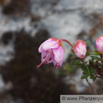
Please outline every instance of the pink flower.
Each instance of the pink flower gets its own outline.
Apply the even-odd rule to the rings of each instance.
[[[103,52],[103,36],[100,36],[100,37],[96,39],[96,47],[98,51],[99,52]]]
[[[53,63],[55,67],[55,68],[59,68],[62,64],[64,57],[64,47],[61,40],[56,38],[51,38],[47,40],[40,45],[39,49],[38,50],[40,54],[41,52],[41,60],[42,62],[36,67],[40,67],[42,64],[49,63],[53,62]]]
[[[74,48],[74,51],[77,57],[80,58],[84,58],[86,54],[86,50],[87,51],[85,42],[81,40],[78,40],[75,44],[73,50]]]

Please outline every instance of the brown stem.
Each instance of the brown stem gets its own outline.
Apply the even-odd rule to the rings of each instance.
[[[102,58],[102,54],[100,54],[101,60]]]
[[[96,77],[101,79],[101,77],[100,76],[96,76]]]
[[[86,80],[93,94],[96,94],[93,89],[87,78],[86,79]]]
[[[61,40],[67,42],[73,49],[73,46],[69,41],[65,39],[61,39]]]
[[[84,63],[85,62],[83,57],[83,59],[82,59],[81,57],[81,61]]]
[[[93,89],[87,78],[86,79],[86,80],[93,94],[96,94]],[[84,59],[81,59],[82,62],[84,62]]]

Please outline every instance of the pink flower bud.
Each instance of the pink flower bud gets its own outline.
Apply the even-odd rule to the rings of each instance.
[[[100,37],[96,39],[96,47],[98,51],[99,52],[103,52],[103,36],[100,36]]]
[[[74,51],[77,57],[80,58],[84,58],[86,54],[86,50],[87,51],[85,42],[81,40],[78,40],[75,44],[73,50],[74,48]]]
[[[41,53],[41,60],[42,62],[36,67],[40,67],[42,64],[46,63],[50,63],[53,62],[53,63],[55,67],[55,68],[59,68],[62,64],[64,57],[64,47],[61,40],[56,38],[51,38],[47,40],[40,45],[39,49],[39,53]]]

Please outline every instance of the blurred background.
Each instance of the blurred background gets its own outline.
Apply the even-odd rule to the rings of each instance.
[[[82,74],[82,70],[78,68],[75,71],[69,70],[68,74],[64,69],[69,68],[69,64],[71,60],[71,49],[68,44],[64,43],[65,49],[65,56],[63,64],[60,69],[55,69],[53,64],[45,64],[38,68],[37,69],[37,65],[41,62],[41,54],[38,53],[38,48],[40,44],[49,38],[52,37],[69,40],[73,45],[77,39],[81,39],[85,41],[88,40],[90,41],[90,45],[88,46],[88,50],[92,51],[95,47],[95,39],[103,34],[103,0],[0,0],[0,103],[60,103],[60,95],[63,94],[73,95],[74,94],[93,94],[90,89],[86,81],[81,79]],[[96,94],[103,94],[103,85],[102,87],[103,81],[98,79],[94,82],[90,79],[89,80]],[[90,58],[86,58],[87,61]]]

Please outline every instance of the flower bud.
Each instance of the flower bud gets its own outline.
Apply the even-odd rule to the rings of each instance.
[[[103,52],[103,36],[100,36],[100,37],[96,39],[96,47],[98,51],[99,52]]]
[[[81,40],[78,40],[75,44],[73,49],[75,53],[78,58],[84,58],[86,54],[87,51],[85,42]]]

